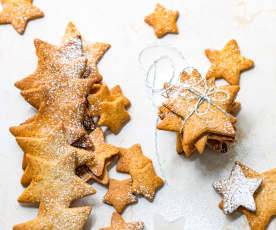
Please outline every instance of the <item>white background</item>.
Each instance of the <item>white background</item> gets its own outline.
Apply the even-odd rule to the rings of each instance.
[[[242,104],[242,109],[238,116],[238,142],[230,152],[226,154],[207,152],[202,156],[194,155],[190,160],[177,155],[175,151],[175,134],[163,131],[158,133],[158,145],[162,170],[167,180],[166,186],[158,193],[154,202],[150,203],[143,198],[139,199],[139,203],[128,207],[122,216],[128,221],[140,220],[145,222],[147,230],[214,230],[249,230],[245,217],[238,214],[227,217],[217,207],[221,197],[211,188],[212,182],[222,175],[227,175],[235,160],[239,160],[260,172],[276,167],[276,134],[276,111],[275,107],[276,91],[276,0],[195,0],[191,1],[175,0],[159,1],[168,8],[180,10],[178,24],[180,35],[169,35],[160,40],[156,38],[151,27],[144,23],[144,17],[153,11],[156,1],[142,0],[120,0],[116,1],[106,0],[67,0],[51,1],[35,0],[34,4],[44,11],[45,18],[29,22],[24,36],[18,35],[11,25],[0,25],[0,102],[1,106],[0,121],[0,138],[1,142],[0,155],[0,229],[11,229],[13,225],[32,219],[37,215],[37,208],[19,205],[16,200],[23,190],[20,184],[22,152],[7,129],[11,126],[19,124],[32,115],[34,111],[22,98],[13,83],[33,72],[37,61],[32,39],[39,38],[53,44],[59,44],[68,22],[73,20],[85,39],[92,41],[107,42],[112,46],[100,63],[99,69],[109,87],[120,84],[126,96],[130,98],[133,106],[129,109],[132,119],[117,136],[108,135],[107,141],[118,146],[129,147],[136,143],[141,143],[145,154],[154,159],[156,170],[160,173],[154,149],[154,136],[156,112],[145,89],[145,77],[138,64],[137,56],[142,48],[154,43],[170,44],[176,47],[200,70],[206,71],[209,63],[204,54],[204,49],[209,48],[221,49],[232,37],[237,40],[243,55],[255,61],[255,68],[241,75],[239,100]],[[106,191],[105,187],[94,184],[98,194],[83,200],[74,205],[93,205],[93,211],[85,229],[97,229],[109,225],[113,208],[102,203],[102,198]],[[126,176],[116,173],[112,168],[111,177],[122,178]],[[272,221],[268,229],[276,229],[276,221]]]

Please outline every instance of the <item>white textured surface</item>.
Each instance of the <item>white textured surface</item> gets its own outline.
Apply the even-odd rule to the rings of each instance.
[[[168,183],[158,194],[153,203],[149,203],[142,197],[137,205],[129,206],[123,215],[127,221],[138,220],[145,221],[147,230],[203,230],[249,230],[245,217],[238,214],[227,217],[217,208],[220,197],[212,188],[211,183],[221,175],[227,175],[236,159],[261,172],[276,167],[275,133],[276,123],[275,101],[276,97],[276,0],[211,0],[196,0],[190,1],[168,0],[161,1],[166,7],[179,10],[180,14],[178,25],[180,34],[167,36],[158,42],[171,44],[179,49],[197,67],[203,71],[208,68],[209,63],[204,54],[204,48],[222,48],[227,41],[234,38],[238,41],[243,55],[254,60],[257,67],[241,75],[241,90],[239,96],[243,108],[238,117],[239,142],[230,153],[221,155],[207,152],[202,156],[194,155],[190,160],[175,154],[175,133],[158,132],[158,144],[162,167]],[[145,90],[144,76],[138,65],[137,57],[140,50],[146,46],[157,42],[152,29],[143,22],[143,18],[154,9],[156,2],[147,0],[122,0],[118,1],[104,0],[97,1],[87,0],[69,0],[49,1],[35,0],[34,4],[42,9],[46,16],[42,19],[30,22],[24,35],[20,36],[10,25],[0,27],[0,99],[1,109],[0,118],[1,126],[0,175],[0,229],[11,229],[13,225],[32,219],[37,215],[37,208],[20,206],[16,200],[23,190],[20,184],[22,153],[7,127],[18,124],[34,113],[33,109],[23,100],[13,83],[31,73],[36,67],[36,57],[32,39],[37,38],[56,44],[60,42],[67,23],[72,20],[87,40],[111,43],[112,47],[101,61],[99,68],[109,86],[120,84],[126,96],[131,99],[132,105],[129,111],[132,119],[117,136],[109,135],[107,139],[110,143],[124,147],[141,142],[145,154],[154,159],[154,140],[155,112]],[[102,203],[101,199],[106,191],[105,187],[95,185],[98,194],[75,204],[84,204],[93,205],[93,213],[85,230],[108,226],[113,208]],[[268,230],[276,228],[276,221],[272,221]],[[125,176],[115,173],[113,168],[111,175],[118,178]],[[155,160],[155,165],[158,171],[158,165]]]

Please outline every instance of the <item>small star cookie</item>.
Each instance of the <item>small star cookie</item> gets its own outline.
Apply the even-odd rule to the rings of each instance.
[[[145,17],[144,21],[148,24],[153,27],[154,30],[157,37],[160,38],[169,33],[179,34],[178,33],[178,29],[176,23],[176,21],[178,17],[179,12],[170,10],[167,9],[158,3],[155,8],[154,12],[151,14]]]
[[[132,179],[130,178],[128,179],[122,180],[122,181],[114,179],[110,179],[109,187],[107,192],[104,197],[104,202],[113,206],[120,215],[123,212],[127,205],[138,201],[137,197],[136,196],[132,194],[131,190],[132,184]]]
[[[117,164],[117,171],[121,172],[125,172],[130,174],[133,181],[132,186],[132,193],[138,194],[142,194],[148,201],[153,201],[156,191],[163,186],[163,180],[157,176],[153,167],[152,161],[143,154],[140,144],[137,144],[128,149],[120,148],[120,158]]]
[[[217,79],[222,78],[226,80],[229,84],[234,85],[239,85],[240,72],[248,69],[253,67],[254,63],[252,60],[240,56],[240,51],[236,40],[230,40],[226,45],[221,51],[208,49],[204,51],[206,55],[212,64],[206,76],[206,79],[215,78]]]
[[[34,19],[39,18],[44,16],[44,14],[41,10],[36,7],[32,5],[32,1],[28,0],[1,0],[2,6],[3,8],[1,13],[0,11],[0,24],[11,24],[14,28],[19,34],[23,34],[25,30],[28,21]]]
[[[110,129],[112,133],[117,134],[118,134],[121,128],[124,123],[130,120],[130,116],[126,110],[125,108],[124,99],[120,97],[113,100],[115,101],[109,102],[102,102],[101,105],[101,110],[102,112],[99,120],[98,123],[99,126],[106,126]]]
[[[95,157],[95,159],[91,164],[87,164],[87,165],[93,174],[98,177],[102,175],[103,173],[104,168],[106,160],[111,158],[119,153],[119,148],[116,147],[110,144],[105,143],[104,140],[104,134],[101,128],[96,128],[89,136],[94,146],[94,150],[93,153]]]
[[[143,230],[144,228],[144,223],[142,222],[130,223],[126,223],[122,217],[117,213],[115,212],[112,214],[111,225],[110,227],[102,228],[99,230]]]

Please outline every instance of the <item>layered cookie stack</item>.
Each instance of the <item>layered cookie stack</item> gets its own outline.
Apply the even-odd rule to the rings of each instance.
[[[14,226],[14,230],[29,229],[51,229],[78,230],[83,229],[92,207],[70,208],[71,202],[96,192],[86,181],[92,180],[105,185],[109,185],[108,167],[115,158],[124,152],[124,150],[104,142],[104,133],[101,126],[105,126],[112,132],[117,134],[125,122],[131,119],[126,109],[130,106],[130,102],[123,94],[121,89],[118,85],[110,89],[103,83],[103,79],[98,71],[97,64],[110,45],[102,43],[91,43],[84,40],[73,24],[69,23],[60,46],[52,45],[37,39],[34,42],[38,59],[38,65],[34,73],[14,84],[21,90],[21,94],[28,103],[38,110],[37,114],[18,126],[9,128],[24,153],[23,165],[24,173],[21,180],[23,186],[28,186],[18,200],[22,203],[39,203],[39,212],[37,218],[26,223]],[[117,211],[121,213],[125,205],[137,201],[135,194],[142,194],[147,198],[152,201],[155,191],[164,183],[155,173],[151,161],[141,153],[138,153],[147,160],[147,164],[135,165],[135,160],[140,158],[128,155],[127,160],[124,164],[128,168],[127,172],[131,174],[132,178],[122,182],[123,188],[117,193],[112,192],[117,185],[115,179],[110,180],[109,191],[105,198],[105,202],[114,205]],[[137,229],[142,229],[144,224],[139,224]],[[116,201],[125,202],[117,205]]]
[[[159,114],[161,121],[157,127],[158,129],[172,131],[177,133],[177,152],[180,153],[184,152],[188,157],[196,150],[202,154],[207,144],[213,151],[223,152],[227,152],[229,144],[235,141],[236,134],[235,127],[236,119],[233,115],[240,109],[240,103],[235,101],[240,88],[238,84],[240,72],[253,66],[253,61],[240,56],[240,53],[236,41],[232,40],[226,45],[222,51],[216,51],[206,50],[206,54],[212,63],[211,67],[206,77],[201,76],[197,70],[193,69],[183,71],[176,85],[166,83],[164,87],[166,99],[159,109]],[[232,85],[215,86],[215,80],[218,78],[223,78]]]

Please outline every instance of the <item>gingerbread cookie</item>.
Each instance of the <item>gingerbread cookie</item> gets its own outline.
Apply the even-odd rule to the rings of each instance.
[[[130,223],[126,223],[124,220],[118,213],[114,212],[112,215],[111,226],[109,227],[99,229],[102,230],[143,230],[144,228],[144,223],[142,222]]]
[[[58,161],[50,161],[29,155],[27,157],[30,169],[33,176],[31,184],[26,188],[22,194],[18,199],[19,202],[24,203],[37,203],[41,202],[48,203],[50,202],[52,206],[57,205],[65,208],[69,207],[72,201],[76,200],[81,198],[95,193],[96,191],[89,185],[75,175],[75,169],[77,165],[76,153],[70,153],[64,155],[60,157]]]
[[[44,16],[44,13],[38,8],[33,5],[32,6],[32,1],[28,0],[1,0],[2,8],[3,8],[1,13],[0,11],[0,24],[11,24],[14,28],[19,34],[23,34],[25,30],[28,21],[34,19],[39,18]]]
[[[169,33],[178,34],[178,29],[176,23],[176,21],[178,17],[179,12],[170,10],[167,9],[158,3],[157,4],[153,13],[145,17],[144,21],[148,24],[153,27],[154,30],[157,37],[160,38],[164,36]]]
[[[256,191],[260,186],[262,182],[262,179],[257,179],[246,178],[241,168],[238,164],[235,164],[231,172],[230,176],[226,179],[222,179],[218,181],[213,184],[214,189],[219,193],[223,195],[223,210],[226,215],[232,213],[240,207],[243,207],[250,211],[255,212],[256,208],[255,202],[253,196]]]
[[[109,187],[107,192],[104,197],[104,202],[113,206],[120,215],[123,212],[127,205],[138,201],[137,196],[133,195],[131,190],[132,184],[132,179],[130,178],[128,179],[122,180],[122,181],[114,179],[110,179]]]
[[[137,144],[128,149],[120,149],[120,158],[117,165],[117,171],[121,172],[125,172],[130,174],[133,181],[132,186],[132,193],[138,194],[142,194],[148,201],[153,201],[156,191],[162,187],[164,182],[161,178],[157,176],[153,167],[152,161],[143,155],[141,147],[139,144]]]
[[[235,163],[241,168],[243,173],[245,177],[249,179],[262,180],[262,183],[259,188],[254,194],[254,198],[256,205],[256,211],[254,212],[248,210],[244,208],[238,208],[239,211],[246,215],[249,225],[252,230],[265,230],[270,221],[271,218],[276,215],[276,210],[275,206],[276,196],[276,170],[274,169],[267,171],[263,173],[258,173],[239,162]],[[223,209],[224,205],[222,201],[219,206]]]
[[[19,224],[13,227],[13,230],[32,230],[30,229],[42,230],[46,229],[53,230],[61,229],[68,230],[82,230],[88,218],[91,211],[91,207],[85,206],[87,207],[69,208],[65,208],[58,206],[54,206],[49,208],[49,205],[45,203],[41,203],[39,208],[39,212],[37,218],[22,224]]]
[[[204,51],[206,55],[212,64],[206,76],[207,79],[213,78],[222,78],[226,80],[229,84],[234,85],[238,85],[240,77],[240,72],[248,69],[253,67],[254,63],[252,60],[240,56],[240,51],[236,40],[230,40],[226,45],[221,51],[208,49]]]
[[[25,156],[28,154],[32,156],[38,157],[47,160],[55,160],[65,154],[72,153],[76,153],[77,161],[77,166],[90,163],[92,165],[94,162],[95,157],[94,153],[84,150],[73,147],[70,145],[68,143],[65,131],[61,123],[56,127],[45,137],[40,138],[30,137],[16,137],[16,141],[23,151]],[[31,182],[32,176],[32,172],[29,167],[27,167],[28,162],[25,159],[23,167],[25,171],[22,177],[21,182],[25,187]]]
[[[110,130],[112,132],[115,134],[118,134],[121,128],[124,123],[130,120],[130,116],[126,110],[125,108],[124,99],[120,97],[113,100],[115,101],[109,102],[102,102],[101,107],[101,112],[102,112],[99,120],[98,123],[99,126],[107,126]]]
[[[87,164],[89,168],[94,175],[98,177],[102,175],[103,173],[104,168],[106,160],[111,158],[119,153],[119,148],[116,147],[112,145],[108,144],[104,142],[104,136],[103,132],[101,128],[97,128],[89,135],[94,147],[94,151],[93,151],[95,158],[95,159],[91,164]]]

